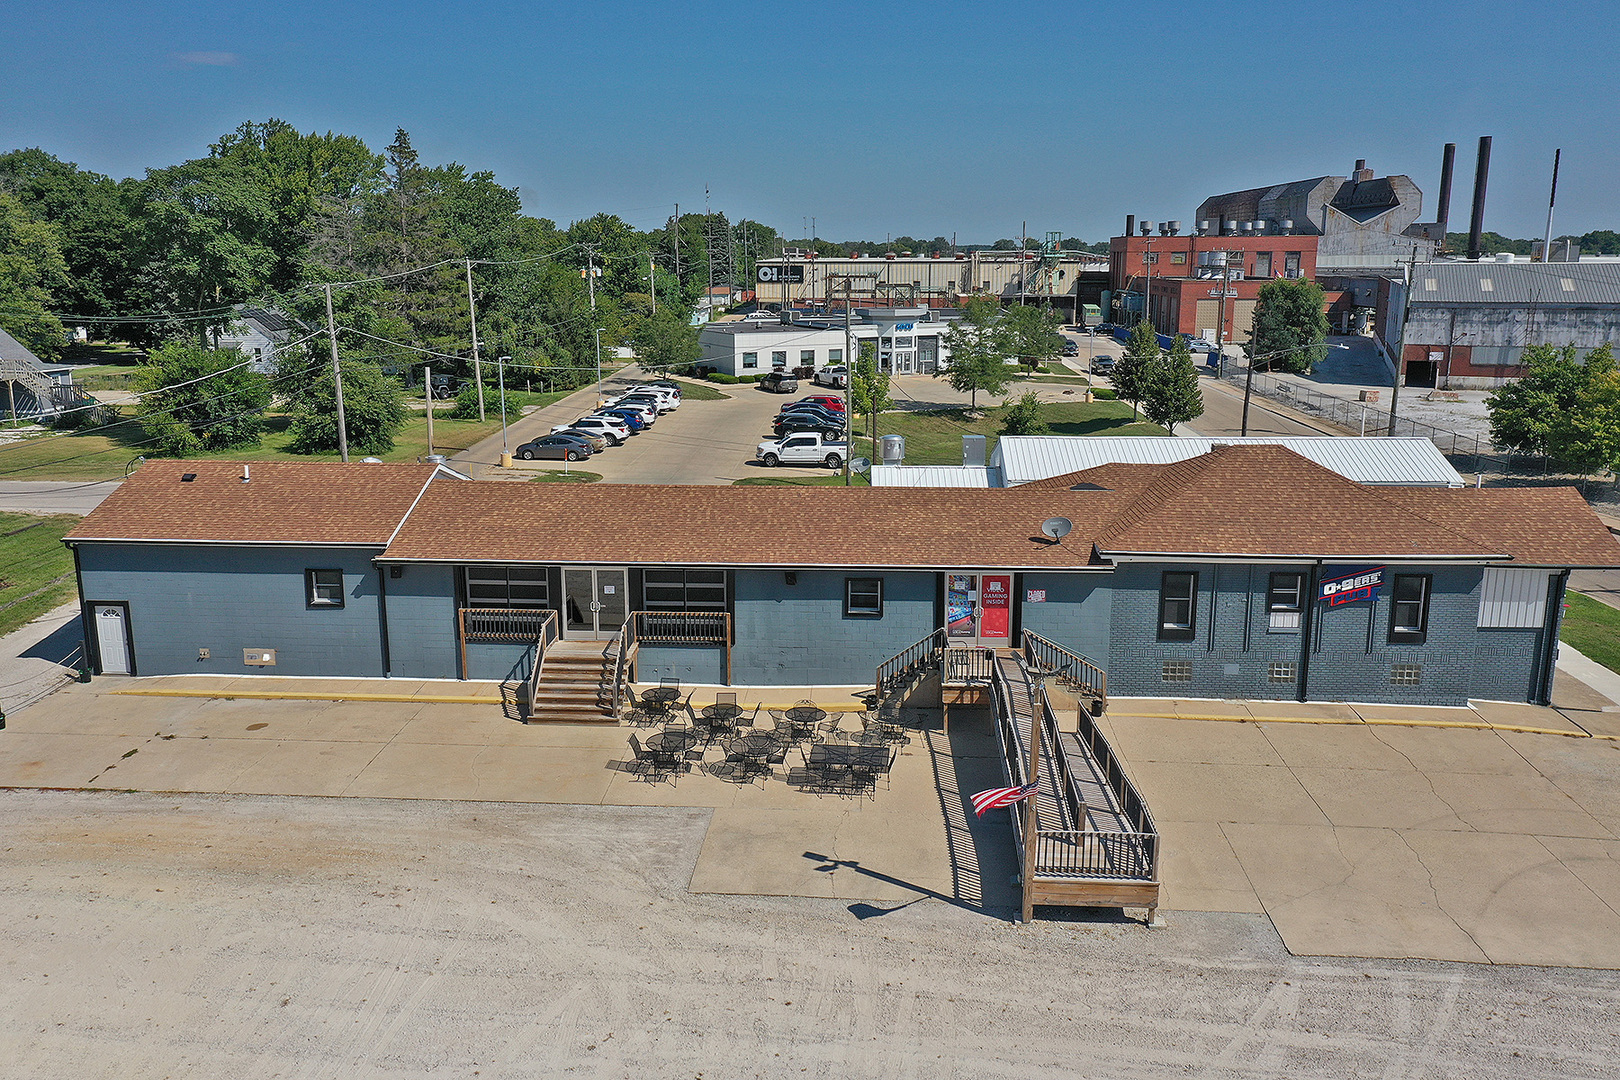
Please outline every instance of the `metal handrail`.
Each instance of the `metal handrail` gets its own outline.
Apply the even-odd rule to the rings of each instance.
[[[988,682],[995,667],[995,650],[987,646],[954,646],[946,644],[942,651],[942,677],[950,683],[963,682],[970,684]]]
[[[526,688],[528,701],[529,715],[533,716],[536,711],[539,688],[545,655],[550,646],[559,639],[560,633],[557,615],[554,610],[547,610],[534,646],[535,654]]]
[[[1108,878],[1157,881],[1158,837],[1156,833],[1128,832],[1101,832],[1093,830],[1043,830],[1037,836],[1036,866],[1039,877],[1071,877]]]
[[[460,609],[464,642],[473,643],[532,642],[544,635],[546,625],[550,624],[554,636],[557,613],[551,609],[525,608],[478,608],[469,607]]]
[[[880,664],[876,670],[875,688],[880,696],[886,694],[891,686],[904,674],[914,669],[918,664],[936,664],[942,659],[946,643],[945,630],[941,627]]]
[[[616,639],[616,654],[611,703],[613,716],[618,717],[622,703],[622,698],[628,686],[627,676],[629,669],[629,664],[638,645],[635,635],[636,620],[629,617],[621,627]]]
[[[1025,629],[1022,634],[1022,645],[1026,660],[1033,665],[1056,672],[1058,678],[1067,686],[1083,696],[1090,696],[1106,707],[1107,695],[1107,675],[1105,670],[1093,660],[1055,643],[1032,631]]]
[[[641,642],[692,644],[729,643],[731,636],[731,616],[729,612],[643,611],[632,612],[631,619],[636,624],[635,633],[636,639]]]

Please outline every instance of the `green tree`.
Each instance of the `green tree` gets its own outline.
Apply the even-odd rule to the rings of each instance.
[[[1546,456],[1567,465],[1590,471],[1614,471],[1620,463],[1620,379],[1611,347],[1606,344],[1581,359],[1575,346],[1557,347],[1543,344],[1527,347],[1523,355],[1526,374],[1493,392],[1487,400],[1493,443],[1513,450]]]
[[[949,365],[935,372],[935,377],[943,377],[955,391],[970,393],[970,408],[976,410],[977,393],[981,391],[994,395],[1003,392],[1014,373],[1005,363],[1012,350],[1011,339],[999,305],[995,300],[987,297],[969,297],[962,307],[962,318],[950,324],[943,336],[945,346],[949,353]]]
[[[1133,420],[1140,404],[1147,394],[1154,369],[1160,361],[1161,352],[1156,333],[1149,322],[1142,321],[1133,328],[1123,355],[1115,365],[1110,376],[1119,397],[1131,401],[1133,405]]]
[[[55,227],[30,216],[18,199],[0,190],[0,325],[43,360],[53,360],[60,352],[64,343],[64,328],[51,312],[54,292],[66,286],[68,279],[67,267],[59,249]]]
[[[1042,409],[1038,394],[1030,389],[1014,402],[1005,407],[1000,433],[1004,436],[1039,435],[1049,433],[1050,427],[1042,414]]]
[[[1253,317],[1251,340],[1245,347],[1248,357],[1257,358],[1258,370],[1277,369],[1302,373],[1308,372],[1327,355],[1326,339],[1329,329],[1322,288],[1312,280],[1283,278],[1270,281],[1260,287]]]
[[[1197,373],[1186,337],[1177,336],[1169,352],[1150,364],[1142,399],[1142,410],[1147,419],[1164,427],[1173,435],[1177,424],[1188,422],[1204,413]]]
[[[629,340],[635,351],[639,365],[645,370],[662,374],[672,371],[688,372],[701,356],[697,329],[691,326],[679,308],[661,307],[657,315],[643,318],[631,335]]]
[[[179,457],[258,444],[264,425],[264,411],[270,403],[269,379],[252,369],[239,350],[216,350],[181,344],[173,344],[154,350],[132,380],[141,393],[136,415],[162,453]]]
[[[1057,354],[1063,346],[1065,340],[1058,329],[1062,320],[1054,309],[1035,305],[1017,305],[1006,310],[1005,316],[1012,351],[1023,363],[1033,367]]]
[[[890,385],[891,377],[889,373],[879,369],[876,357],[876,343],[872,341],[860,342],[858,360],[851,372],[849,381],[851,404],[853,410],[867,419],[870,432],[875,441],[876,420],[883,412],[893,407]]]
[[[380,456],[394,449],[396,434],[406,419],[400,384],[374,364],[362,361],[342,361],[346,432],[351,453]],[[294,410],[290,429],[291,441],[289,447],[294,453],[309,454],[333,453],[339,449],[334,387],[331,375],[328,371],[313,382]]]

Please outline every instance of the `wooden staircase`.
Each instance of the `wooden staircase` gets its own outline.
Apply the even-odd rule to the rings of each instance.
[[[556,641],[546,652],[535,697],[535,706],[528,723],[617,723],[611,708],[611,682],[614,671],[612,661],[606,654],[607,641]]]

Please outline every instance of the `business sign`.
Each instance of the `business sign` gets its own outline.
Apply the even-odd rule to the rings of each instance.
[[[781,266],[769,265],[758,265],[757,270],[757,278],[760,283],[777,283],[802,284],[805,280],[805,268],[803,264],[789,264]]]
[[[1046,602],[1047,596],[1046,590],[1030,589],[1026,591],[1026,603],[1042,603]]]
[[[1324,567],[1319,585],[1318,599],[1327,602],[1329,606],[1337,606],[1364,601],[1376,601],[1380,589],[1384,581],[1385,567]]]
[[[893,332],[910,332],[914,330],[914,323],[908,322],[897,323],[892,327]]]

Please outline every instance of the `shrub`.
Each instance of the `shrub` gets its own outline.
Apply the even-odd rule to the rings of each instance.
[[[468,382],[461,387],[456,396],[454,407],[449,414],[453,419],[471,420],[477,419],[479,414],[478,399],[478,388],[476,383]]]
[[[737,377],[717,372],[711,372],[705,376],[706,381],[727,385],[736,384],[742,381]]]

